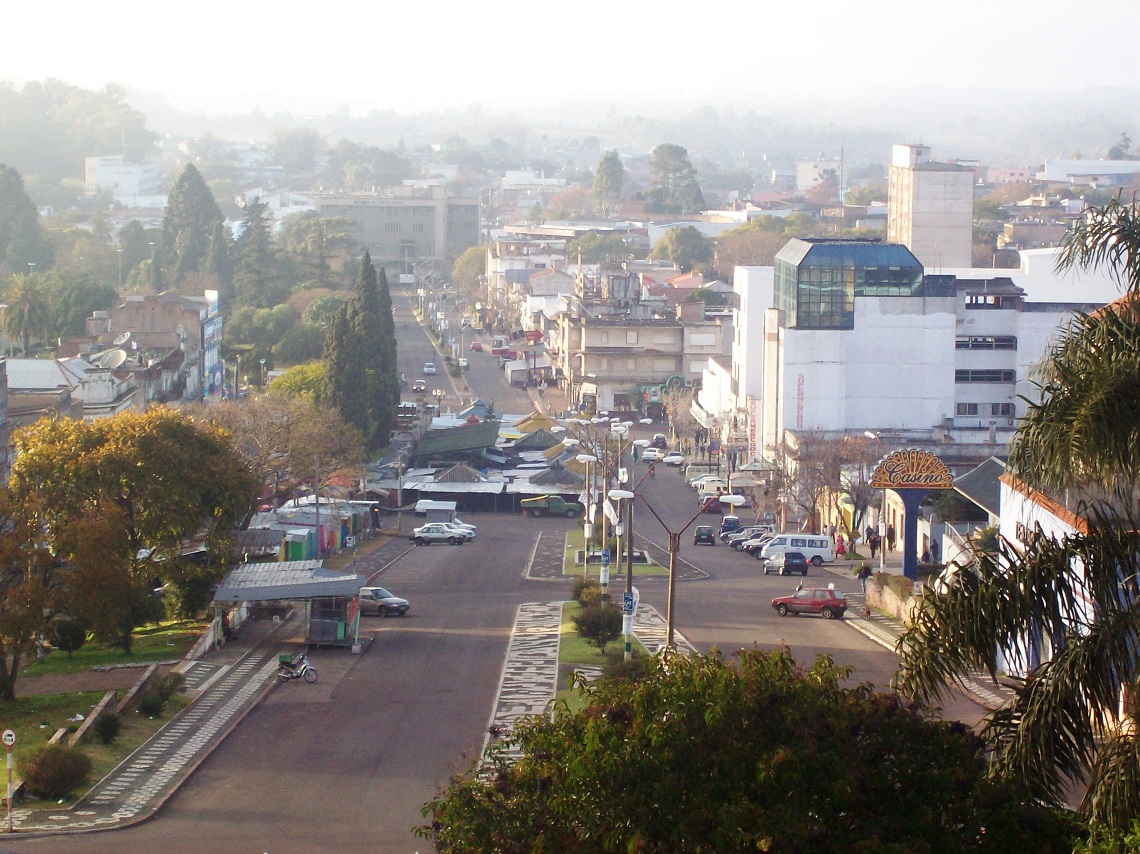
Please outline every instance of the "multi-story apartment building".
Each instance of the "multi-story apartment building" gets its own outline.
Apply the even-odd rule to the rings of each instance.
[[[924,266],[929,268],[968,267],[972,262],[974,168],[968,165],[935,162],[930,160],[930,147],[923,145],[894,145],[888,175],[888,208],[887,241],[904,244]]]

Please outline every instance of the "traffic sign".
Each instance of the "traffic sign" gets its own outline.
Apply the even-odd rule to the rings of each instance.
[[[2,738],[3,744],[9,747],[13,746],[16,741],[16,735],[14,731],[10,729],[3,730]]]
[[[355,548],[356,542],[356,538],[352,536],[345,537],[345,546],[349,548]]]
[[[631,592],[625,592],[623,595],[623,611],[627,613],[633,613],[635,605],[634,594]]]
[[[604,565],[609,565],[611,561],[611,551],[607,548],[602,550],[601,555],[601,560]]]

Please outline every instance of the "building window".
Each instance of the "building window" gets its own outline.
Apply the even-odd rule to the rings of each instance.
[[[955,370],[955,383],[1007,383],[1016,381],[1015,371],[1011,370],[985,369],[977,370]]]
[[[1014,403],[996,403],[991,405],[991,415],[995,417],[1008,418],[1014,418]]]
[[[1015,307],[1016,298],[1009,296],[1003,296],[992,294],[970,294],[966,296],[965,304],[965,308],[971,310],[982,310],[1011,308]]]
[[[609,343],[609,335],[608,331],[602,331],[600,334],[600,343],[604,345]]]
[[[636,345],[638,342],[638,332],[635,330],[626,330],[626,345]]]
[[[978,404],[974,403],[956,403],[956,416],[963,417],[978,416]]]
[[[1017,350],[1017,338],[1012,336],[976,337],[963,336],[956,338],[956,349],[963,350]]]

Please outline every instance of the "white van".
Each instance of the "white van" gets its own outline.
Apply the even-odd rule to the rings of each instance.
[[[770,539],[763,547],[760,553],[760,558],[765,560],[774,554],[790,551],[803,553],[813,566],[818,566],[825,562],[833,562],[835,558],[833,543],[829,537],[816,535],[794,534],[780,534]]]

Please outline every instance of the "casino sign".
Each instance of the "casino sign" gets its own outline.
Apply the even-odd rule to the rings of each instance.
[[[944,463],[930,452],[913,449],[905,449],[894,452],[882,460],[872,474],[871,487],[877,489],[948,489],[953,487],[953,477]]]

